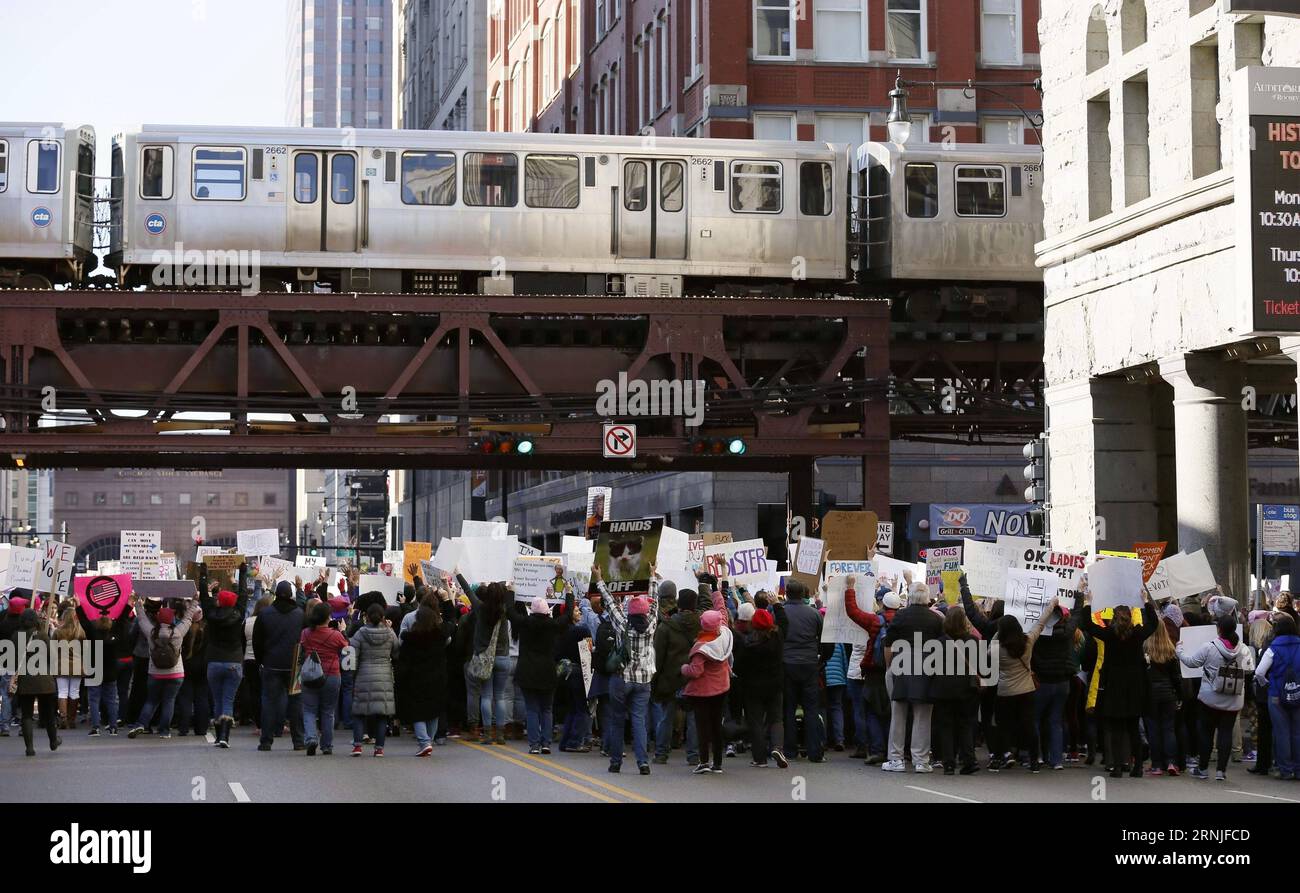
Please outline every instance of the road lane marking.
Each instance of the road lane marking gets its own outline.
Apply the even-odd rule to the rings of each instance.
[[[910,789],[920,791],[963,802],[974,803],[980,803],[981,801],[955,795],[944,792],[913,785],[904,785]]]
[[[565,772],[581,778],[590,783],[606,789],[625,797],[644,803],[655,803],[653,800],[628,790],[601,780],[556,762],[551,762],[538,755],[529,755],[529,762],[535,761],[556,770]]]
[[[601,801],[611,803],[620,803],[620,801],[599,791],[585,787],[563,777],[544,770],[501,750],[497,747],[483,746],[460,740],[461,745],[511,763]]]
[[[229,782],[228,785],[237,802],[251,802],[251,799],[240,782]]]
[[[1299,800],[1271,795],[1262,794],[1239,790],[1231,790],[1228,792],[1249,796],[1288,802],[1300,802]]]

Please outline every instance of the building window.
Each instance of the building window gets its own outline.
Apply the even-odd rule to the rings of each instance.
[[[339,94],[340,102],[344,104],[351,103],[353,96],[353,91],[352,87],[348,86],[339,88]]]
[[[754,32],[755,38],[754,55],[755,59],[784,59],[793,58],[794,41],[793,36],[794,18],[791,0],[756,0],[755,5]]]
[[[818,0],[814,7],[814,45],[815,59],[823,61],[867,61],[867,50],[865,0]]]
[[[782,169],[780,164],[775,162],[731,162],[731,210],[740,213],[780,213],[782,209]]]
[[[1108,63],[1109,57],[1108,35],[1106,14],[1102,5],[1097,3],[1091,10],[1088,17],[1086,40],[1086,72],[1090,73],[1103,67]]]
[[[366,87],[366,100],[369,102],[378,102],[382,100],[382,88],[378,87]]]
[[[265,492],[263,495],[263,506],[266,507],[275,506],[277,503],[277,494],[273,492]]]
[[[248,506],[249,502],[248,492],[236,492],[234,498],[234,505],[238,507],[241,506]]]
[[[596,40],[599,41],[603,36],[606,30],[605,15],[605,0],[595,0],[595,32]]]
[[[819,142],[846,144],[850,145],[850,158],[859,146],[863,141],[868,119],[866,115],[832,115],[818,114],[814,120],[815,139]]]
[[[523,86],[521,70],[519,63],[515,63],[511,69],[510,80],[510,104],[511,130],[515,132],[521,132],[523,128],[522,110],[523,106]]]
[[[803,162],[800,166],[800,212],[807,216],[829,216],[832,209],[832,196],[833,174],[831,165],[823,162]]]
[[[206,495],[206,506],[220,506],[220,497],[219,493],[213,492],[208,492]]]
[[[1127,53],[1141,45],[1145,44],[1148,38],[1148,27],[1146,5],[1145,0],[1123,0],[1120,10],[1121,40],[1121,49],[1123,53]]]
[[[761,140],[773,140],[788,141],[796,139],[796,119],[794,114],[781,114],[755,113],[754,118],[754,139]]]
[[[576,155],[528,155],[525,160],[525,202],[528,207],[572,209],[579,205],[579,163]]]
[[[79,506],[79,494],[76,492],[69,492],[65,494],[65,505],[71,507]]]
[[[983,64],[1001,64],[1018,65],[1022,63],[1020,24],[1021,20],[1020,8],[1022,0],[982,0],[981,33],[981,46],[980,59]]]
[[[340,20],[340,28],[341,32],[346,33],[353,31],[354,21],[352,16],[343,16]]]
[[[919,0],[887,0],[887,16],[886,47],[889,61],[909,61],[920,62],[925,61],[926,43],[925,33],[926,19],[926,4]]]
[[[549,20],[543,27],[541,42],[542,96],[543,101],[549,100],[554,91],[555,55],[556,50],[554,36]]]
[[[502,131],[501,105],[501,83],[494,84],[491,93],[489,109],[489,120],[488,125],[490,131]]]
[[[1001,166],[983,166],[957,165],[955,171],[956,214],[961,217],[1001,217],[1006,215],[1005,172]]]
[[[702,69],[701,61],[702,57],[701,0],[689,0],[690,14],[690,68],[688,72],[688,77],[691,81],[700,76]]]
[[[937,216],[939,207],[939,186],[937,165],[930,163],[910,163],[905,168],[906,214],[913,218],[932,218]]]
[[[368,39],[365,43],[365,50],[367,54],[381,54],[383,51],[383,40]]]
[[[659,49],[659,66],[660,84],[659,91],[660,109],[668,108],[672,101],[672,83],[670,65],[669,35],[666,15],[661,12],[656,25],[656,42]]]
[[[465,186],[464,193],[465,204],[473,206],[502,207],[514,207],[517,203],[518,173],[518,159],[514,153],[490,153],[468,152],[464,155]]]
[[[449,152],[405,152],[402,156],[402,203],[413,205],[453,205],[456,198],[456,156]]]
[[[983,142],[992,144],[1013,145],[1023,144],[1023,118],[1017,117],[995,117],[989,116],[981,118],[981,137]]]
[[[347,55],[353,54],[355,50],[355,41],[352,39],[348,39],[340,41],[340,50],[342,54]]]
[[[151,506],[159,506],[163,505],[163,494],[161,493],[155,492],[150,494],[149,500]]]
[[[1126,208],[1151,196],[1150,182],[1149,95],[1146,73],[1142,71],[1140,75],[1123,82],[1123,128],[1124,152],[1123,156],[1124,202]]]
[[[929,143],[931,139],[931,131],[933,124],[931,115],[927,113],[911,114],[909,117],[912,125],[912,129],[907,142],[912,143]]]
[[[367,17],[365,21],[365,29],[368,31],[377,31],[382,30],[382,17]]]
[[[107,504],[107,494],[104,492],[95,492],[93,495],[93,504],[97,506],[103,506]]]
[[[366,77],[382,77],[383,73],[383,69],[382,64],[372,63],[365,65]]]
[[[123,492],[121,495],[121,504],[124,506],[135,506],[135,492]]]
[[[192,494],[188,492],[183,492],[178,494],[178,504],[185,506],[191,505],[192,501]]]

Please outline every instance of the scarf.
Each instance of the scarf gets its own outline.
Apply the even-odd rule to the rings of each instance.
[[[706,640],[702,633],[692,648],[691,654],[702,653],[705,657],[719,662],[728,660],[731,654],[733,642],[731,630],[724,625],[711,639]]]

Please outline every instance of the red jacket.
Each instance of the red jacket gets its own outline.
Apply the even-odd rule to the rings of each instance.
[[[348,641],[341,633],[327,625],[303,630],[300,639],[302,647],[303,659],[312,652],[316,653],[326,676],[340,676],[340,651],[349,645]]]
[[[869,640],[866,647],[864,657],[860,665],[864,671],[874,668],[874,645],[882,625],[880,618],[877,614],[861,610],[857,605],[855,589],[845,588],[845,605],[847,614],[852,621],[867,631],[869,635]]]

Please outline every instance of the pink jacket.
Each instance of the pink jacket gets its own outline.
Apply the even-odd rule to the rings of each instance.
[[[712,594],[714,610],[720,611],[727,620],[721,629],[719,638],[709,642],[696,641],[692,646],[689,662],[681,666],[681,673],[688,680],[683,689],[683,694],[692,697],[710,697],[726,693],[730,688],[730,656],[732,648],[732,636],[725,604],[720,594],[716,591]],[[720,660],[701,649],[716,653],[721,652]]]

